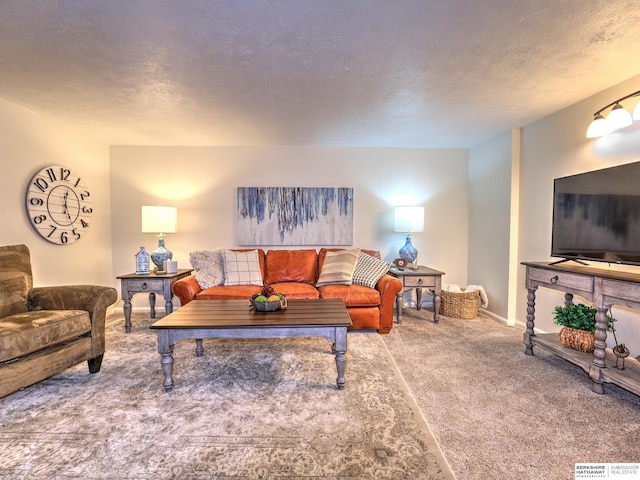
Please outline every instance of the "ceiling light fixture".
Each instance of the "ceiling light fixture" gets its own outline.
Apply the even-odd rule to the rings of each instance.
[[[633,112],[633,117],[628,111],[624,109],[620,103],[622,101],[640,95],[640,90],[618,99],[602,108],[594,113],[594,118],[588,128],[586,135],[587,138],[595,138],[603,136],[618,130],[632,125],[634,121],[640,120],[640,101],[636,106]],[[611,107],[613,107],[607,117],[603,117],[602,112]]]

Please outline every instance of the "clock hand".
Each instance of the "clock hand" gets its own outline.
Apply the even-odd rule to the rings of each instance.
[[[67,202],[67,201],[69,190],[67,189],[64,195],[63,199],[64,213],[66,213],[68,219],[71,224],[72,222],[71,217],[69,213]]]

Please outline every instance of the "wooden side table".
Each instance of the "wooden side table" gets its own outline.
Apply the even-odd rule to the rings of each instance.
[[[155,306],[156,294],[163,294],[165,301],[165,311],[167,315],[173,312],[172,291],[172,285],[178,280],[190,275],[193,269],[180,269],[175,273],[171,273],[157,274],[153,273],[147,274],[137,274],[133,273],[119,276],[116,278],[121,280],[121,293],[124,303],[123,307],[125,319],[125,330],[128,334],[131,329],[131,300],[134,294],[139,293],[149,293],[149,299],[151,318],[155,318]]]
[[[421,310],[422,292],[422,288],[427,288],[434,297],[433,308],[434,316],[434,323],[439,323],[439,318],[441,283],[441,278],[444,272],[438,271],[425,266],[419,266],[416,270],[408,268],[401,270],[394,266],[390,269],[389,273],[402,281],[403,287],[398,293],[396,299],[397,323],[400,324],[402,320],[403,298],[405,292],[409,289],[415,289],[417,301],[416,309]]]

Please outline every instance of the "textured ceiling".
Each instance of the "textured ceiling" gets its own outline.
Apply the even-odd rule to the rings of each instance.
[[[640,73],[640,0],[176,0],[172,1],[102,0],[1,0],[0,5],[0,98],[78,127],[108,144],[378,146],[405,147],[469,147],[516,126],[524,125]]]

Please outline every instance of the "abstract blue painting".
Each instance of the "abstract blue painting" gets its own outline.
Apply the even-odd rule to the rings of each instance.
[[[237,194],[238,213],[237,222],[238,244],[250,246],[304,245],[324,246],[353,244],[353,188],[275,187],[239,187]]]

